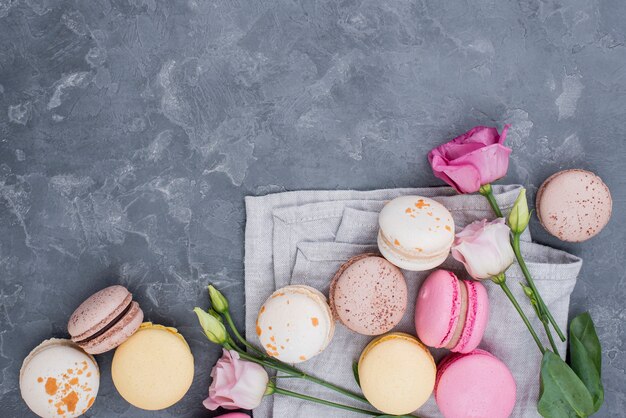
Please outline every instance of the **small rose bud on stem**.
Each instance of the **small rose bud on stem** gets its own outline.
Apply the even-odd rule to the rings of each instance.
[[[513,234],[521,234],[527,227],[529,223],[531,217],[528,206],[526,196],[526,189],[522,188],[509,215],[508,220],[509,225]]]
[[[218,313],[222,314],[226,313],[229,309],[229,305],[227,300],[222,293],[217,290],[213,285],[209,285],[208,287],[210,299],[211,300],[212,308]]]
[[[198,317],[201,326],[205,334],[210,341],[216,344],[223,346],[228,342],[227,332],[223,323],[211,314],[198,307],[193,310]]]

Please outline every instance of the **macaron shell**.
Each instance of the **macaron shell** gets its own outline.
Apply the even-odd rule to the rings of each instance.
[[[609,221],[612,210],[612,200],[610,192],[605,183],[595,174],[588,171],[575,169],[562,171],[554,174],[543,183],[537,194],[536,202],[538,218],[546,230],[551,234],[564,241],[575,242],[585,241],[599,233]]]
[[[143,323],[138,331],[117,348],[114,355],[111,370],[113,382],[120,395],[132,405],[145,410],[161,410],[173,405],[183,397],[192,384],[194,372],[194,359],[187,343],[183,337],[176,329],[150,323]]]
[[[334,333],[334,322],[331,311],[324,296],[318,291],[308,286],[300,285],[292,285],[280,289],[273,293],[263,305],[258,315],[256,327],[260,342],[269,355],[288,363],[297,363],[305,361],[322,352],[330,342]]]
[[[60,417],[76,417],[85,413],[93,404],[98,393],[100,377],[98,366],[94,358],[87,354],[71,341],[63,339],[50,339],[43,342],[38,346],[25,358],[20,373],[20,389],[22,397],[28,406],[35,414],[45,418]]]
[[[442,360],[438,368],[435,396],[438,407],[445,418],[474,418],[479,417],[502,418],[509,417],[514,407],[516,398],[516,386],[515,381],[507,366],[494,356],[482,350],[475,350],[467,354],[453,354]]]
[[[385,413],[394,415],[407,414],[417,409],[427,401],[434,387],[436,370],[434,361],[429,351],[414,337],[407,334],[397,333],[392,333],[377,338],[370,342],[361,355],[358,366],[361,386],[364,395],[374,407]]]
[[[421,286],[416,300],[415,319],[416,332],[420,340],[428,346],[437,348],[446,346],[450,341],[457,326],[461,309],[460,282],[453,273],[445,270],[436,270],[428,276]]]
[[[107,326],[110,322],[121,314],[128,307],[132,300],[132,295],[125,287],[118,285],[114,285],[101,290],[97,292],[84,301],[74,312],[71,316],[68,323],[68,332],[71,336],[73,341],[77,342],[88,338]]]
[[[471,280],[464,280],[460,282],[467,288],[468,301],[467,312],[465,322],[461,336],[458,343],[450,350],[454,352],[465,353],[471,352],[480,344],[487,326],[489,315],[489,301],[486,288],[479,282]]]
[[[88,340],[84,342],[80,342],[77,344],[88,353],[93,354],[100,354],[114,349],[125,341],[138,330],[143,321],[144,315],[137,302],[132,301],[129,311],[121,318],[109,329],[101,335],[93,339]]]
[[[397,267],[378,255],[367,254],[354,257],[344,264],[335,275],[331,283],[330,298],[330,305],[334,315],[344,325],[353,331],[365,335],[378,335],[388,332],[398,324],[403,317],[407,304],[407,287],[403,274]]]

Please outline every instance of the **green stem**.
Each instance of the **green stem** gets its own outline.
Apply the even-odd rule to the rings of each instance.
[[[528,285],[533,291],[537,298],[538,305],[540,312],[540,317],[543,323],[544,316],[546,316],[556,331],[562,342],[566,341],[566,338],[547,307],[540,294],[537,290],[533,279],[529,271],[521,254],[520,245],[520,234],[514,234],[511,238],[511,243],[513,247],[516,258],[525,277]],[[480,187],[479,193],[485,196],[497,217],[503,217],[502,212],[495,198],[490,183]],[[546,327],[546,332],[550,341],[552,338],[550,328]]]
[[[542,354],[545,353],[545,349],[542,344],[530,322],[518,303],[514,296],[506,284],[504,274],[502,274],[502,279],[495,282],[500,285],[500,286],[516,309],[531,334]]]
[[[369,403],[366,398],[360,395],[310,375],[300,370],[286,364],[268,359],[259,358],[252,355],[241,350],[237,350],[240,356],[245,359],[275,370],[280,371],[286,374],[303,379],[327,388],[358,401],[370,404]]]
[[[503,215],[493,193],[492,188],[490,184],[485,184],[479,189],[479,193],[485,197],[488,201],[492,209],[498,218],[502,218]]]
[[[547,317],[557,333],[562,342],[567,341],[565,336],[556,322],[542,298],[536,287],[532,277],[521,254],[520,241],[520,234],[513,234],[511,242],[516,258],[529,286],[533,291],[536,296],[541,313]],[[548,328],[546,328],[549,339],[552,339],[551,333]]]
[[[543,325],[549,340],[551,346],[554,353],[560,356],[560,354],[553,337],[549,327],[549,324],[547,320],[542,319],[542,323]]]
[[[370,416],[377,416],[381,415],[381,413],[374,411],[367,410],[350,406],[329,401],[303,394],[291,391],[283,388],[275,387],[274,393],[292,397],[332,407],[349,411],[364,414]],[[411,414],[406,416],[412,416]]]
[[[246,347],[260,355],[266,357],[264,353],[259,349],[253,345],[248,342],[239,332],[237,328],[234,323],[229,311],[223,313],[224,319],[225,317],[227,323],[233,332],[238,341],[239,341]]]

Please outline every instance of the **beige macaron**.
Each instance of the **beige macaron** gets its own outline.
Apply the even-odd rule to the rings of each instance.
[[[399,415],[411,413],[423,405],[429,398],[434,388],[436,376],[436,368],[434,360],[429,350],[414,337],[403,333],[391,333],[376,338],[367,345],[359,358],[358,369],[361,387],[364,395],[373,406],[386,414]]]
[[[571,169],[556,173],[547,179],[538,190],[536,201],[537,214],[541,223],[549,233],[564,241],[573,242],[582,242],[598,234],[608,224],[612,210],[612,199],[609,189],[599,176],[589,171],[577,169]]]

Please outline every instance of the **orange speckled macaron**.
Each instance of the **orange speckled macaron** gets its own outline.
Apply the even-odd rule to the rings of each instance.
[[[430,198],[419,196],[401,196],[387,203],[379,214],[379,232],[377,241],[380,253],[389,261],[400,268],[412,271],[426,271],[438,266],[443,263],[449,254],[454,238],[455,225],[451,214],[445,206]]]
[[[94,358],[70,340],[53,338],[45,341],[33,349],[23,362],[19,378],[19,384],[22,397],[29,408],[37,415],[44,418],[61,417],[69,418],[83,415],[93,405],[98,393],[100,378],[99,368]]]
[[[307,360],[322,352],[330,342],[334,333],[334,323],[330,308],[323,294],[313,288],[303,285],[291,285],[282,288],[273,293],[262,306],[258,315],[256,327],[258,337],[263,347],[269,355],[287,363],[299,363]]]
[[[541,223],[548,232],[561,240],[571,242],[582,242],[598,234],[608,224],[612,210],[612,200],[610,192],[605,183],[595,174],[585,170],[571,169],[556,173],[547,179],[542,185],[537,193],[536,204],[537,214]]]

